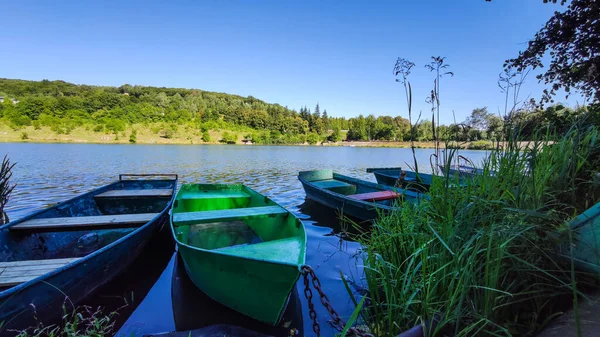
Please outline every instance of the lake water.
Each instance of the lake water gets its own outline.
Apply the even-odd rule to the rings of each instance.
[[[349,317],[354,307],[341,279],[340,272],[348,279],[356,281],[355,291],[360,292],[360,244],[341,240],[333,234],[338,226],[334,212],[305,200],[304,192],[297,178],[298,171],[325,168],[330,168],[340,173],[375,182],[373,175],[365,173],[367,167],[407,167],[413,163],[411,149],[381,148],[282,146],[250,146],[136,145],[48,144],[20,143],[0,143],[0,154],[7,154],[15,165],[13,180],[17,185],[7,206],[7,213],[13,220],[39,209],[114,181],[122,173],[178,173],[181,183],[242,183],[271,198],[297,215],[305,224],[308,241],[306,262],[314,268],[333,306],[343,319]],[[229,312],[215,309],[216,304],[208,302],[195,302],[182,309],[172,301],[172,283],[182,278],[173,269],[177,264],[173,243],[168,237],[147,250],[125,275],[102,289],[88,304],[101,305],[113,310],[122,305],[124,297],[130,305],[119,311],[119,335],[132,336],[171,331],[183,326],[187,329],[212,323],[225,323],[254,326],[247,322],[240,322]],[[331,336],[336,332],[327,324],[328,317],[316,296],[314,300],[323,336]],[[430,149],[417,149],[416,155],[422,172],[430,172]],[[304,319],[304,333],[313,335],[305,297],[299,296]],[[465,150],[460,153],[478,163],[484,158],[486,152]],[[301,295],[303,288],[300,280],[297,289]],[[188,317],[178,317],[184,310]]]

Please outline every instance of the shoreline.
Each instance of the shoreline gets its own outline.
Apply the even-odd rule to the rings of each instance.
[[[224,145],[247,146],[298,146],[317,147],[321,146],[334,147],[361,147],[384,148],[411,148],[411,141],[354,141],[326,142],[314,144],[244,144],[241,132],[222,130],[210,130],[210,139],[215,140],[221,139],[221,135],[226,132],[237,134],[237,140],[235,144],[227,144],[216,141],[204,142],[199,132],[192,132],[180,133],[170,138],[166,138],[154,133],[147,129],[136,128],[137,134],[135,143],[129,142],[131,130],[124,131],[117,134],[109,134],[97,132],[91,132],[84,128],[76,128],[68,134],[58,134],[45,127],[37,130],[30,126],[18,130],[14,130],[5,125],[0,125],[0,143],[36,143],[59,144],[115,144],[148,145]],[[479,141],[477,142],[462,142],[458,144],[460,149],[485,150],[494,145],[492,141]],[[432,141],[415,142],[415,148],[422,149],[434,149],[436,144]],[[444,143],[440,143],[441,149],[445,148]]]

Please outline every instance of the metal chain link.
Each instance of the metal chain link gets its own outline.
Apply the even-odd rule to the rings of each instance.
[[[320,300],[322,304],[331,316],[331,322],[334,327],[341,331],[345,328],[346,323],[341,319],[339,315],[331,305],[327,295],[323,292],[320,281],[310,266],[306,265],[301,267],[304,278],[304,287],[305,285],[304,294],[307,299],[309,308],[309,315],[313,322],[313,330],[317,337],[320,337],[320,326],[317,320],[317,316],[312,300],[313,294],[309,282],[309,275],[312,280],[312,285],[319,294]],[[373,335],[365,332],[361,329],[354,327],[350,327],[348,331],[348,336],[369,337],[373,337]]]

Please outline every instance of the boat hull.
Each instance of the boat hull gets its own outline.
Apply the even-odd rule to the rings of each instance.
[[[573,262],[578,269],[588,272],[600,280],[600,202],[578,216],[569,223],[570,228],[573,232],[573,244],[566,244],[561,247],[560,254],[564,259],[570,262],[572,257]]]
[[[298,178],[303,186],[307,198],[332,209],[337,211],[339,217],[351,217],[365,222],[375,220],[379,215],[388,213],[396,209],[401,201],[416,201],[419,197],[419,193],[405,189],[393,188],[395,187],[370,182],[334,173],[330,170],[300,171]],[[383,193],[391,190],[391,193],[397,193],[398,197],[379,202],[363,200],[355,197],[358,195],[367,195],[373,193]]]
[[[280,320],[289,300],[290,295],[300,275],[300,270],[305,260],[306,236],[302,222],[289,212],[268,198],[242,185],[222,185],[193,184],[182,186],[174,203],[171,219],[171,227],[187,274],[196,287],[212,299],[238,312],[269,325],[276,325]]]
[[[336,194],[321,190],[306,182],[301,180],[305,193],[307,198],[336,211],[340,217],[351,217],[363,221],[369,221],[377,218],[379,214],[383,214],[392,211],[387,207],[377,207],[373,204],[364,204]]]
[[[298,268],[290,265],[278,265],[256,260],[241,259],[237,257],[211,253],[197,250],[180,244],[178,248],[184,262],[185,269],[192,282],[203,292],[214,300],[240,313],[271,325],[276,325],[287,305],[290,294],[300,275]]]
[[[14,329],[19,330],[29,328],[39,323],[36,318],[46,321],[55,321],[60,319],[64,314],[63,310],[72,310],[79,302],[93,293],[97,289],[111,280],[127,268],[139,255],[153,236],[163,228],[168,219],[168,210],[172,200],[168,204],[154,219],[105,246],[71,263],[35,279],[0,292],[0,319],[2,323],[0,334],[13,336],[14,332],[7,331]],[[13,224],[35,217],[39,213],[53,210],[43,210],[18,221],[0,227],[0,238],[1,242],[7,242],[12,234],[6,229]],[[56,246],[70,242],[69,238],[73,235],[78,235],[83,232],[72,232],[65,234],[64,240],[58,240],[52,244]],[[101,235],[109,237],[120,231],[117,229],[103,231]],[[112,184],[98,190],[107,190]]]

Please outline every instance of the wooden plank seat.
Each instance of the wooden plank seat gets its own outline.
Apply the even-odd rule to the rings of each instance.
[[[126,214],[112,215],[92,216],[70,217],[44,218],[27,220],[21,223],[11,226],[9,230],[53,229],[75,229],[83,227],[92,227],[96,228],[107,227],[128,226],[136,224],[143,224],[153,219],[159,213],[142,213],[140,214]]]
[[[401,194],[397,193],[393,191],[389,191],[385,190],[387,191],[381,191],[366,193],[349,195],[348,197],[354,199],[364,201],[380,201],[398,198]]]
[[[345,182],[333,179],[329,179],[325,180],[321,180],[311,182],[316,186],[336,193],[345,194],[343,195],[354,194],[356,191],[356,186]]]
[[[238,208],[218,210],[191,212],[174,213],[173,218],[173,224],[176,226],[196,224],[204,222],[214,222],[215,220],[224,221],[229,221],[242,220],[247,218],[262,217],[267,217],[288,214],[288,212],[283,208],[279,206],[263,206],[259,207]]]
[[[225,192],[217,190],[216,191],[212,191],[208,191],[188,192],[181,197],[182,200],[189,199],[212,199],[233,198],[250,199],[250,195],[242,191],[229,191]]]
[[[80,258],[66,258],[62,259],[33,260],[25,261],[0,262],[0,287],[11,287],[28,281],[33,279],[78,260]]]
[[[97,198],[108,198],[121,197],[125,198],[142,197],[171,197],[174,190],[170,189],[122,189],[120,190],[110,190],[99,194],[94,197]]]
[[[344,187],[351,186],[350,184],[340,181],[332,179],[330,179],[326,180],[314,181],[313,184],[319,187],[327,189],[339,187]]]

